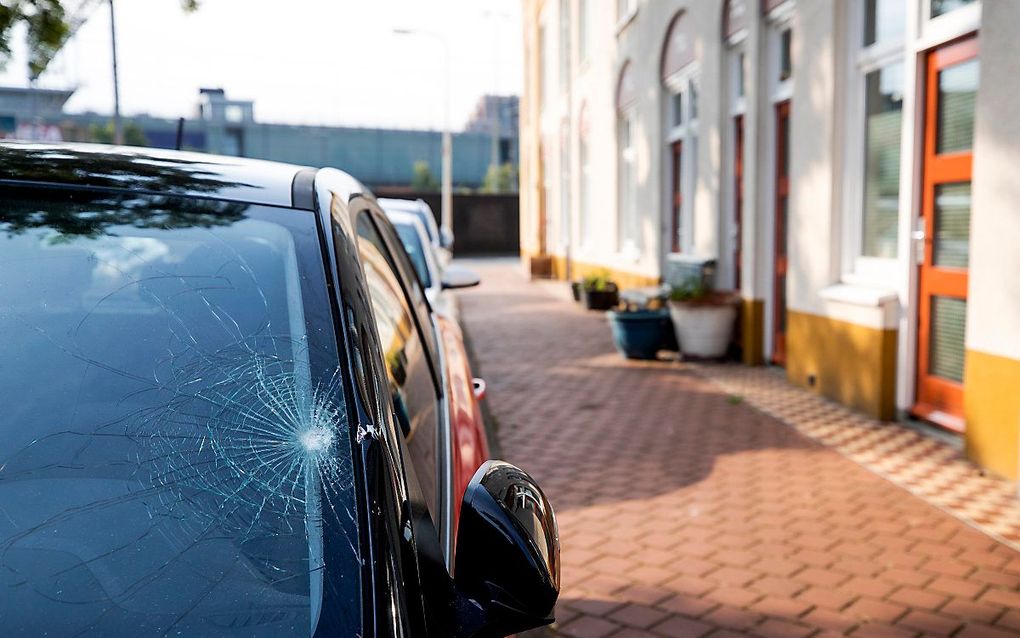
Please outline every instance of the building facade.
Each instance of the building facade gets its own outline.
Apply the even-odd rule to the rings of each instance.
[[[521,250],[525,266],[536,276],[575,277],[605,268],[624,286],[659,283],[669,263],[678,259],[715,261],[715,288],[738,290],[741,299],[740,342],[745,363],[783,365],[789,380],[882,420],[912,415],[962,435],[970,458],[998,473],[1016,477],[1020,455],[1020,216],[1015,168],[1020,158],[1020,43],[1013,33],[1020,22],[1020,1],[995,0],[525,0],[525,89],[521,102]]]
[[[519,127],[519,95],[490,95],[481,96],[463,128],[466,133],[485,133],[490,135],[491,142],[490,163],[498,165],[507,163],[516,164],[516,144]]]

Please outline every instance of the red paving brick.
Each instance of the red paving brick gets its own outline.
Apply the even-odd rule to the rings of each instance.
[[[563,553],[562,593],[553,634],[567,636],[673,636],[686,637],[750,635],[785,638],[835,636],[1020,636],[1020,555],[773,418],[731,397],[705,378],[674,362],[628,362],[615,353],[604,315],[582,311],[544,283],[527,283],[515,262],[478,262],[484,285],[460,295],[463,322],[480,372],[488,382],[489,407],[495,419],[502,456],[528,470],[540,481],[557,510]]]

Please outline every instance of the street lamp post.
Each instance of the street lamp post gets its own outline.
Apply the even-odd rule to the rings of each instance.
[[[450,119],[451,93],[450,47],[447,39],[439,34],[431,31],[415,29],[394,29],[394,34],[405,35],[421,35],[435,39],[442,45],[444,52],[444,125],[442,134],[441,216],[441,225],[448,235],[452,235],[452,141]]]
[[[114,143],[118,145],[122,145],[124,141],[121,123],[120,110],[118,66],[115,25],[114,6],[114,0],[108,0],[110,15],[110,26],[113,76],[114,102],[113,122],[114,130]]]

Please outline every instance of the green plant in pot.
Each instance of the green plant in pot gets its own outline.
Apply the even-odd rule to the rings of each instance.
[[[571,289],[572,297],[574,301],[580,303],[583,299],[583,281],[572,281],[570,285]]]
[[[590,310],[609,310],[619,302],[618,287],[611,279],[607,270],[599,273],[586,276],[582,279],[581,291],[582,299],[586,308]]]
[[[737,296],[731,292],[711,290],[701,278],[691,278],[672,288],[670,295],[669,311],[681,352],[686,356],[701,358],[721,358],[726,354],[732,337],[737,311]]]
[[[624,357],[634,359],[656,359],[659,350],[675,349],[674,345],[673,329],[668,310],[660,305],[653,307],[649,304],[636,304],[626,303],[606,313],[612,332],[616,348]]]

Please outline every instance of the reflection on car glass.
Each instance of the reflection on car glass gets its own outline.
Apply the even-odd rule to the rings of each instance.
[[[431,285],[431,278],[426,261],[420,236],[416,228],[412,224],[402,223],[394,223],[394,227],[397,231],[401,241],[423,286],[428,289]]]
[[[0,612],[5,635],[76,635],[307,636],[319,624],[330,569],[340,569],[350,591],[357,592],[356,523],[347,418],[334,345],[307,328],[305,313],[310,304],[292,231],[275,212],[197,200],[100,200],[73,202],[0,202],[0,402],[6,407],[0,433]],[[345,612],[356,622],[361,606],[355,592]]]

